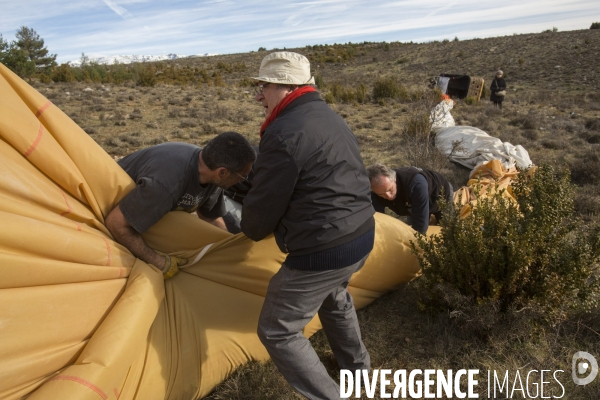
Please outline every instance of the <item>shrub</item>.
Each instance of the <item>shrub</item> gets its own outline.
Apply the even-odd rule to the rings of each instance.
[[[131,79],[131,73],[125,65],[116,62],[110,67],[109,74],[109,80],[116,84],[122,84],[130,79]]]
[[[216,66],[216,68],[220,70],[225,72],[230,73],[232,72],[233,68],[232,66],[225,62],[218,62]]]
[[[409,116],[409,117],[404,127],[403,134],[410,137],[426,137],[430,135],[432,124],[430,120],[430,115],[423,113]]]
[[[408,100],[410,96],[406,88],[398,84],[398,83],[394,77],[390,77],[388,78],[378,78],[374,84],[373,93],[373,98],[376,100],[390,98],[399,98],[403,100]]]
[[[156,80],[155,76],[156,72],[154,67],[151,65],[145,65],[139,68],[138,73],[137,85],[145,87],[152,87],[156,84]]]
[[[529,112],[531,113],[524,115],[518,116],[512,119],[510,122],[511,125],[516,126],[523,129],[535,130],[540,128],[542,124],[541,117],[537,114]]]
[[[251,79],[247,77],[245,77],[238,82],[238,86],[244,88],[252,88],[255,86],[256,82]]]
[[[600,22],[595,22],[591,24],[590,29],[600,29]]]
[[[369,100],[369,96],[367,92],[367,86],[362,83],[361,83],[356,87],[355,94],[356,100],[360,103],[365,103]]]
[[[325,84],[322,76],[320,75],[316,75],[314,76],[315,80],[315,84],[317,87],[317,88],[321,89],[325,88],[326,85]]]
[[[476,97],[472,96],[470,96],[465,98],[465,103],[468,105],[473,105],[477,104],[477,100]]]
[[[356,86],[356,88],[348,87],[339,82],[335,82],[329,85],[329,90],[324,99],[328,104],[339,103],[354,104],[367,102],[370,98],[367,92],[367,89],[365,85],[361,83]]]
[[[591,148],[584,152],[574,161],[570,164],[571,172],[571,178],[574,183],[583,185],[586,184],[591,184],[595,185],[600,183],[600,154],[596,148]]]
[[[226,85],[225,84],[218,70],[213,73],[213,81],[214,85],[218,87],[222,87]]]
[[[70,82],[74,80],[75,79],[72,73],[70,65],[65,63],[66,64],[62,64],[58,67],[54,68],[53,73],[52,71],[51,79],[55,82]]]
[[[426,284],[434,292],[445,286],[467,297],[475,304],[498,304],[502,311],[526,307],[544,310],[550,318],[562,316],[570,309],[590,309],[597,307],[600,288],[597,272],[597,264],[600,259],[600,230],[584,228],[580,220],[573,217],[573,194],[568,170],[556,170],[551,166],[542,166],[534,171],[520,171],[509,190],[517,201],[511,201],[497,185],[491,185],[485,193],[480,187],[474,189],[478,196],[477,204],[466,217],[461,218],[459,206],[445,205],[440,234],[429,237],[419,234],[412,247],[422,266]]]
[[[401,140],[400,146],[406,162],[410,165],[434,170],[438,171],[443,170],[448,166],[448,157],[439,151],[435,145],[435,136],[432,130],[432,110],[440,103],[442,94],[439,90],[427,90],[418,94],[413,93],[414,98],[407,108],[401,110],[407,114],[400,136]]]
[[[329,104],[334,104],[335,102],[335,100],[334,96],[332,92],[327,92],[324,97],[324,101]]]
[[[600,131],[600,119],[596,119],[588,118],[590,119],[586,119],[584,125],[586,129],[591,130],[595,130]]]
[[[52,79],[45,73],[43,73],[39,75],[40,82],[43,83],[51,83],[52,81]]]

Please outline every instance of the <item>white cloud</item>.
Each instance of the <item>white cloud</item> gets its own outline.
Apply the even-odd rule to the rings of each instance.
[[[574,29],[587,29],[591,23],[600,20],[600,10],[596,0],[548,0],[541,4],[538,0],[452,0],[409,0],[395,1],[373,0],[368,2],[357,0],[247,0],[243,1],[223,0],[172,0],[168,2],[156,0],[115,0],[66,2],[55,0],[27,0],[20,2],[0,0],[0,26],[8,31],[2,32],[5,39],[11,39],[9,34],[22,25],[34,28],[45,40],[49,50],[57,54],[60,62],[79,58],[82,51],[88,54],[186,54],[243,52],[264,47],[296,47],[311,44],[374,41],[424,41],[457,36],[461,39],[508,35],[515,33],[537,32],[556,26],[559,30]],[[114,18],[115,13],[122,18]]]
[[[130,17],[129,16],[129,12],[124,8],[116,4],[114,1],[110,0],[103,0],[106,5],[112,10],[120,16],[124,18]]]

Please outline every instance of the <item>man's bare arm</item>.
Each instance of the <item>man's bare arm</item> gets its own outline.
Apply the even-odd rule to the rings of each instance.
[[[200,219],[213,225],[226,231],[228,231],[228,230],[225,223],[223,218],[222,217],[214,218],[208,218],[204,216],[198,211],[197,210],[197,214]]]
[[[135,256],[144,261],[157,267],[162,270],[165,265],[165,257],[157,253],[147,245],[141,236],[127,221],[121,211],[118,204],[109,214],[106,219],[106,226],[116,241],[126,247]]]

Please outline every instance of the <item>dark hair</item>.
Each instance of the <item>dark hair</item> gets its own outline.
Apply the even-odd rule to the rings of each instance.
[[[237,173],[243,170],[248,163],[253,163],[256,159],[256,153],[253,147],[245,137],[236,132],[225,132],[218,135],[207,143],[202,152],[202,159],[206,165],[210,170],[214,170],[222,166],[232,172]]]

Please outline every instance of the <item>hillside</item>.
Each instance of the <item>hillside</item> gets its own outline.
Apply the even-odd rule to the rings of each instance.
[[[455,40],[417,44],[409,43],[370,43],[315,46],[292,49],[309,57],[323,95],[332,101],[331,105],[348,123],[359,140],[365,164],[381,161],[393,166],[421,163],[444,172],[456,188],[465,185],[469,170],[437,158],[419,159],[417,150],[406,142],[403,134],[412,118],[428,112],[426,97],[428,79],[443,73],[462,73],[485,78],[487,89],[496,70],[502,68],[509,88],[503,110],[493,108],[487,97],[474,104],[456,100],[452,113],[457,124],[475,126],[505,141],[525,146],[535,164],[551,164],[569,166],[576,189],[576,210],[588,223],[597,223],[600,206],[600,29],[563,32],[550,32],[483,39]],[[219,132],[233,129],[245,135],[254,143],[258,143],[258,129],[264,117],[262,108],[256,103],[249,78],[257,74],[261,60],[269,51],[183,59],[149,64],[157,81],[153,87],[137,85],[135,78],[116,83],[81,82],[33,83],[37,89],[71,117],[107,152],[117,158],[143,147],[167,141],[184,141],[202,145]],[[565,370],[563,381],[570,380],[570,359],[574,351],[585,350],[600,356],[600,313],[573,316],[560,324],[549,326],[535,325],[525,314],[515,313],[510,321],[498,322],[492,312],[480,311],[470,315],[422,312],[418,300],[418,281],[380,299],[359,313],[365,343],[371,354],[374,366],[394,369],[431,368],[448,369],[471,368],[506,370]],[[212,394],[212,399],[298,399],[271,364],[254,363],[239,370]],[[405,91],[406,97],[373,99],[374,84],[384,78],[393,78]],[[568,399],[597,399],[600,392],[599,379],[586,388],[568,386]],[[318,333],[311,341],[328,368],[335,374],[324,334]],[[106,68],[135,68],[121,65]],[[364,89],[363,97],[356,95]]]
[[[452,112],[457,124],[475,126],[505,141],[523,145],[529,152],[534,163],[564,163],[573,169],[573,182],[586,186],[578,201],[579,211],[589,215],[600,211],[599,192],[595,185],[600,182],[599,159],[596,146],[600,141],[600,30],[565,31],[460,41],[455,39],[421,44],[401,43],[371,43],[305,47],[291,50],[304,54],[311,59],[314,74],[321,79],[323,96],[335,89],[354,90],[362,83],[366,89],[365,102],[336,100],[332,107],[345,118],[359,139],[366,165],[379,160],[394,165],[410,163],[403,153],[400,135],[407,119],[418,110],[411,99],[388,99],[378,102],[369,98],[377,78],[393,77],[416,98],[426,90],[429,79],[441,73],[463,73],[484,78],[488,89],[496,69],[503,68],[508,87],[503,113],[491,108],[487,97],[472,107],[458,100]],[[35,84],[39,90],[70,116],[108,152],[118,158],[141,147],[166,141],[180,140],[203,144],[219,131],[237,130],[257,143],[257,131],[263,119],[262,109],[255,103],[250,78],[257,73],[262,59],[269,51],[183,59],[152,64],[156,71],[157,82],[154,87],[137,86],[133,80],[122,84],[83,82]],[[448,164],[437,167],[447,173],[455,187],[465,183],[468,172]],[[172,84],[160,82],[167,74]],[[127,68],[121,65],[104,68]]]

